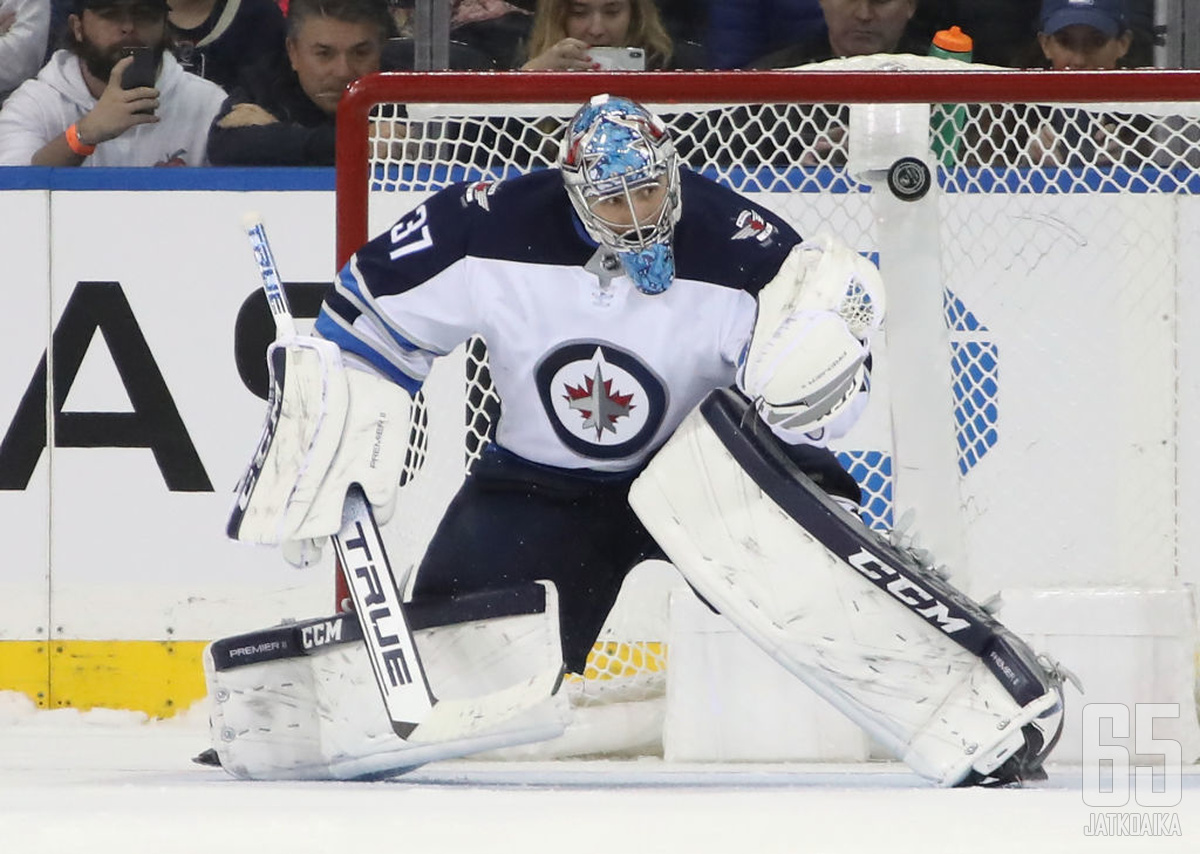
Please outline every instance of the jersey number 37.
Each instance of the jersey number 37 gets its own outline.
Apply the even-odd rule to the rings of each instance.
[[[394,247],[389,254],[390,259],[394,261],[402,257],[420,251],[433,245],[427,221],[427,213],[425,205],[421,205],[400,219],[392,226],[390,234],[391,242]]]

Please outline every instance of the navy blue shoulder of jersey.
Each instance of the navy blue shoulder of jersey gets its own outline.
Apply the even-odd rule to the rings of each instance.
[[[802,241],[795,229],[779,216],[735,191],[687,169],[681,169],[682,216],[676,227],[674,245],[677,276],[745,290],[755,296],[772,279],[793,247]]]
[[[466,256],[550,264],[583,265],[593,252],[572,225],[572,211],[559,171],[546,169],[499,182],[484,181],[452,184],[432,195],[424,203],[400,218],[394,225],[356,252],[356,264],[371,293],[378,296],[403,292],[429,280]]]
[[[557,169],[544,169],[499,182],[484,181],[452,184],[434,194],[357,252],[354,260],[367,289],[375,296],[400,293],[422,284],[465,257],[582,267],[592,255],[596,246],[583,237]],[[739,194],[685,168],[681,172],[682,216],[675,233],[675,257],[678,276],[744,290],[755,295],[775,274],[791,248],[801,240],[792,227],[775,214]],[[339,308],[350,316],[357,313],[348,304]]]
[[[595,244],[582,237],[559,169],[542,169],[494,184],[468,186],[467,192],[472,204],[486,208],[471,231],[468,251],[475,257],[535,263],[583,266],[595,252]]]

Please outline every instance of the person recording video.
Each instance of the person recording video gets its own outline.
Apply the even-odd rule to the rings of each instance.
[[[632,58],[597,55],[612,48],[639,48],[643,53],[640,69],[698,68],[702,65],[697,55],[688,55],[687,45],[675,45],[663,24],[654,0],[538,0],[528,46],[528,60],[521,66],[521,70],[595,70],[616,68],[639,69],[636,53]]]
[[[0,165],[73,166],[128,166],[205,165],[208,129],[226,95],[218,85],[185,72],[167,50],[167,0],[74,0],[67,22],[66,47],[55,52],[36,77],[23,83],[0,108]]]

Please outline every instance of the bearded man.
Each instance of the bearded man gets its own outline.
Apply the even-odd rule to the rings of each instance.
[[[36,77],[25,82],[6,100],[0,114],[0,165],[71,166],[108,166],[206,165],[208,129],[226,95],[218,85],[185,72],[167,50],[167,0],[73,0],[72,14],[67,19],[66,47],[55,52]],[[144,80],[133,79],[135,57],[128,53],[147,48]]]

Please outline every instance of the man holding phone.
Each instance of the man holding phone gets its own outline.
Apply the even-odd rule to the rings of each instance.
[[[56,52],[35,78],[18,87],[0,110],[0,165],[101,166],[205,165],[207,130],[226,96],[220,86],[185,72],[166,49],[168,0],[72,0],[72,13],[68,18],[67,47]]]

